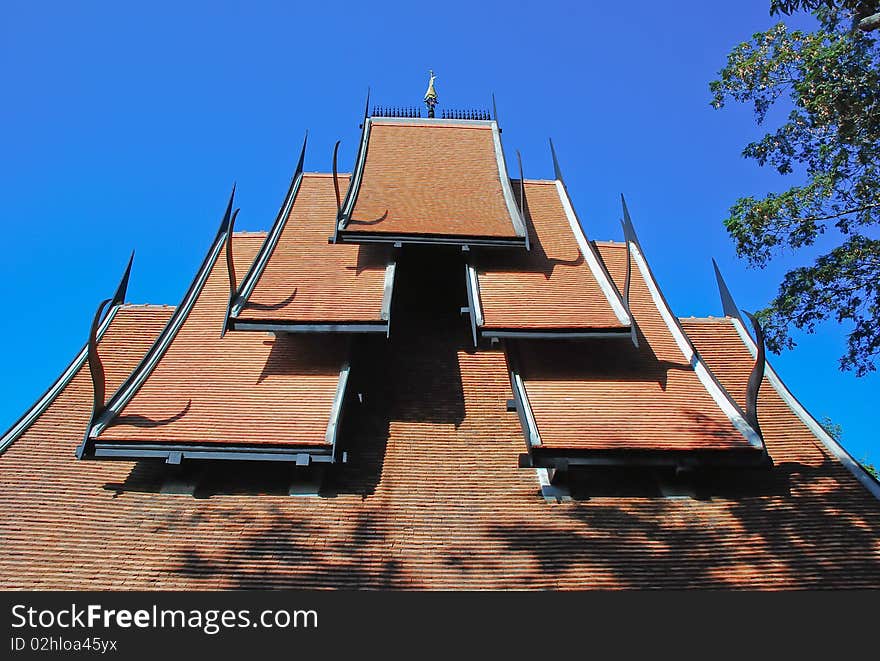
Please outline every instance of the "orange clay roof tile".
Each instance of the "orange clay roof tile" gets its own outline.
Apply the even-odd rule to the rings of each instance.
[[[346,230],[382,234],[423,234],[461,236],[519,237],[505,193],[492,122],[405,122],[372,118],[363,172]]]
[[[109,395],[119,388],[134,368],[134,361],[146,352],[149,346],[171,317],[175,308],[171,306],[143,305],[123,304],[100,341],[99,352],[105,375],[105,390]]]
[[[229,292],[226,262],[222,258],[216,260],[201,294],[170,346],[134,396],[99,437],[101,441],[200,443],[325,445],[327,428],[341,368],[348,355],[347,339],[342,337],[278,335],[258,333],[227,333],[220,338]],[[236,236],[233,242],[236,264],[250,264],[262,242],[260,236]]]
[[[680,349],[660,313],[638,268],[634,264],[631,277],[630,308],[638,328],[639,348],[634,347],[629,338],[616,340],[588,340],[554,343],[538,340],[518,343],[517,350],[521,374],[543,448],[582,450],[705,450],[749,448],[750,444],[710,394]],[[626,247],[600,245],[599,250],[611,273],[618,276],[625,272]]]
[[[158,462],[117,461],[82,464],[72,456],[89,416],[91,392],[87,369],[81,371],[45,413],[0,458],[0,569],[0,587],[7,589],[181,589],[255,588],[494,589],[747,588],[880,588],[880,506],[764,384],[759,415],[776,465],[770,472],[738,472],[702,499],[603,495],[550,504],[540,497],[534,471],[515,468],[523,444],[515,414],[504,411],[509,389],[501,353],[467,351],[463,332],[457,342],[448,336],[399,338],[392,352],[383,341],[369,346],[365,406],[351,409],[350,462],[328,478],[323,498],[290,498],[286,491],[290,471],[222,465],[210,469],[195,498],[161,493],[168,467]],[[733,392],[743,392],[752,361],[736,334],[722,323],[684,322],[700,350]],[[131,370],[167,318],[152,311],[122,312],[108,332],[104,361]],[[435,377],[427,380],[422,366],[431,364]],[[99,552],[112,540],[112,553]]]
[[[608,282],[605,273],[596,273],[585,260],[566,215],[561,195],[566,195],[554,181],[525,181],[526,216],[530,234],[531,251],[512,254],[484,253],[479,255],[475,265],[477,273],[484,328],[530,330],[553,329],[626,329],[629,324],[615,291],[609,286],[610,296],[603,291],[599,281]],[[611,298],[620,311],[615,314]],[[513,182],[514,188],[518,190],[519,182]]]
[[[306,173],[303,179],[279,239],[238,319],[249,321],[275,321],[305,323],[328,322],[368,322],[381,320],[386,270],[391,259],[389,247],[370,245],[359,246],[328,243],[336,216],[336,204],[332,178],[325,175]],[[340,175],[340,187],[347,186],[349,175]]]
[[[797,471],[809,472],[824,469],[825,478],[815,480],[814,489],[831,491],[842,489],[851,490],[860,496],[866,493],[839,462],[830,455],[827,448],[799,419],[765,375],[760,389],[757,409],[761,428],[768,451],[776,462],[791,465]],[[681,319],[683,327],[724,387],[744,406],[746,397],[748,379],[754,364],[754,359],[740,338],[730,318],[723,317],[711,319]]]

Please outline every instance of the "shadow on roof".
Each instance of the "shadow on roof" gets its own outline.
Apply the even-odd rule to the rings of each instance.
[[[280,333],[263,341],[264,345],[272,347],[257,381],[258,384],[274,376],[305,375],[338,375],[342,366],[341,357],[348,353],[339,350],[340,346],[349,340],[348,338],[322,334],[301,334]]]
[[[371,226],[376,225],[387,219],[388,215],[388,210],[386,209],[382,215],[372,220],[351,218],[348,222],[349,226],[353,225],[364,226]]]
[[[297,288],[294,288],[291,294],[285,298],[275,303],[258,303],[247,301],[244,306],[244,309],[250,309],[268,311],[278,310],[286,307],[291,303],[292,303],[297,293]]]
[[[549,380],[606,381],[610,380],[656,382],[665,390],[669,371],[693,371],[691,365],[684,361],[659,360],[644,334],[637,328],[639,346],[635,348],[627,334],[614,342],[614,351],[609,351],[609,340],[596,338],[558,340],[554,342],[531,341],[519,343],[523,377],[530,381]]]
[[[364,271],[371,270],[385,270],[389,262],[392,261],[388,247],[383,245],[375,245],[361,244],[357,246],[357,260],[356,265],[343,267],[348,270],[355,270],[358,276]]]
[[[500,250],[482,253],[479,259],[479,271],[490,272],[542,273],[547,280],[551,277],[556,266],[580,266],[584,264],[584,257],[579,249],[574,236],[568,235],[573,257],[569,259],[550,257],[547,253],[533,222],[529,204],[529,196],[526,190],[523,204],[520,208],[529,237],[530,251],[526,252],[519,248],[509,251]],[[511,179],[511,185],[515,193],[514,197],[519,207],[519,180]],[[561,218],[565,231],[569,231],[568,220]]]
[[[399,562],[380,551],[389,544],[382,517],[365,510],[354,515],[350,526],[346,526],[347,535],[340,535],[333,527],[310,516],[276,511],[267,520],[261,519],[258,525],[242,526],[235,538],[235,550],[223,555],[197,548],[182,549],[176,558],[177,564],[172,571],[196,579],[214,580],[218,576],[228,577],[227,588],[248,589],[285,586],[284,577],[295,573],[299,586],[332,586],[351,589],[364,588],[385,589],[398,586],[407,579]],[[240,524],[247,514],[235,511],[231,516]],[[319,545],[314,540],[326,540]]]
[[[182,419],[191,410],[192,400],[190,399],[184,407],[180,411],[162,419],[154,419],[146,416],[134,414],[122,415],[115,417],[110,425],[111,427],[122,426],[131,426],[145,428],[154,428],[167,425]]]
[[[671,468],[603,467],[599,468],[585,467],[571,468],[564,480],[573,500],[588,500],[602,498],[687,498],[702,500],[773,496],[788,497],[790,493],[792,472],[802,473],[804,469],[811,470],[801,465],[784,465],[772,469],[708,468],[678,472]]]

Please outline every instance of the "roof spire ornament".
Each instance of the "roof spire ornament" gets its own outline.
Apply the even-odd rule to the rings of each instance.
[[[428,88],[424,97],[424,101],[428,109],[428,118],[435,118],[434,108],[437,104],[439,99],[434,86],[434,82],[436,77],[433,70],[429,70],[429,76],[430,76]]]

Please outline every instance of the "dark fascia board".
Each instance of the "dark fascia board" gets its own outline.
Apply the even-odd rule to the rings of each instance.
[[[183,460],[221,460],[290,462],[300,466],[316,463],[337,463],[338,430],[349,388],[350,363],[346,360],[341,367],[336,390],[325,436],[326,443],[321,445],[235,444],[149,443],[118,441],[94,441],[83,459],[164,459],[167,463],[178,464]],[[343,453],[340,459],[343,463],[347,461],[347,454]]]
[[[465,279],[468,304],[467,311],[469,318],[474,346],[476,349],[478,346],[477,313],[475,295],[470,280],[472,269],[469,259],[465,265]]]
[[[319,446],[278,446],[251,444],[233,445],[220,445],[177,443],[155,443],[95,442],[93,453],[86,458],[93,459],[114,459],[121,460],[144,459],[160,459],[173,464],[179,463],[183,460],[222,460],[287,462],[305,466],[311,463],[334,463],[333,445]],[[343,454],[342,461],[346,461],[348,457]]]
[[[381,320],[320,320],[296,321],[273,319],[249,319],[245,317],[230,317],[227,322],[230,330],[237,331],[255,331],[301,333],[384,333],[386,337],[390,335],[391,311],[391,303],[395,281],[396,267],[396,261],[391,261],[386,267],[383,289]]]
[[[365,244],[369,243],[390,244],[423,244],[510,248],[526,248],[526,238],[517,236],[507,237],[477,236],[406,233],[394,234],[390,233],[362,232],[346,230],[340,230],[337,235],[337,242],[344,243]]]
[[[347,359],[340,371],[335,394],[328,423],[325,439],[331,445],[331,463],[337,462],[337,444],[342,417],[343,408],[348,394],[351,366],[350,362]]]
[[[239,314],[253,291],[271,256],[283,231],[302,182],[304,161],[307,144],[308,132],[306,132],[298,161],[287,192],[274,222],[264,242],[247,272],[241,282],[237,293],[227,316],[227,324],[230,317],[234,317]]]
[[[557,328],[529,329],[480,328],[480,335],[484,338],[536,339],[630,339],[631,333],[629,326],[618,329]]]
[[[515,343],[505,343],[505,354],[515,410],[519,419],[527,449],[529,453],[541,445],[540,435],[531,408],[525,386],[520,374],[518,349]]]
[[[705,450],[670,450],[606,449],[598,450],[554,449],[543,447],[535,447],[527,454],[521,454],[519,458],[519,468],[552,468],[565,471],[569,466],[585,466],[606,467],[617,466],[640,467],[663,467],[690,468],[706,466],[755,467],[763,466],[768,467],[772,466],[772,460],[765,450],[753,447],[729,449]]]
[[[722,465],[739,466],[751,466],[768,464],[772,462],[765,448],[752,446],[722,450],[650,450],[628,449],[587,450],[547,448],[543,445],[529,401],[525,383],[521,376],[516,342],[507,344],[506,354],[515,407],[526,439],[527,453],[520,456],[520,468],[548,468],[564,470],[570,465],[601,466],[662,466],[681,467]]]
[[[191,284],[163,330],[138,365],[109,400],[106,405],[104,411],[95,423],[87,432],[87,439],[95,439],[129,402],[155,368],[173,341],[195,304],[222,249],[228,233],[234,194],[234,188],[229,200],[226,211],[211,245]]]
[[[302,333],[382,333],[387,334],[389,327],[389,322],[338,322],[334,321],[292,322],[273,320],[251,320],[239,318],[230,319],[231,330],[236,331],[252,331]]]
[[[29,409],[0,437],[0,455],[31,426],[53,402],[86,363],[88,355],[88,342],[81,349],[73,360],[63,372]],[[98,344],[115,317],[120,307],[124,303],[135,253],[133,251],[112,299],[109,307],[97,330],[96,340]]]
[[[372,122],[368,114],[369,94],[368,90],[367,101],[367,106],[361,126],[362,132],[354,167],[350,178],[348,188],[338,210],[331,243],[337,243],[340,239],[339,234],[346,226],[353,209],[359,191],[366,159],[370,130]]]
[[[13,444],[39,418],[71,381],[78,372],[86,364],[88,353],[88,346],[84,345],[74,359],[56,380],[43,394],[0,438],[0,454]],[[99,342],[110,325],[117,313],[120,306],[116,305],[109,309],[98,329],[96,337]]]

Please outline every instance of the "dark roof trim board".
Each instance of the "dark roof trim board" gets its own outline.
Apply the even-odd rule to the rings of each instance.
[[[637,349],[639,347],[638,332],[638,328],[637,323],[633,317],[631,311],[630,295],[631,283],[631,277],[632,261],[630,243],[626,242],[626,265],[625,282],[623,296],[623,300],[631,320],[631,325],[630,329],[632,342]],[[610,276],[603,260],[603,268],[610,279]]]
[[[339,429],[339,424],[344,400],[347,394],[350,370],[350,362],[346,361],[343,365],[340,371],[337,387],[332,406],[325,438],[327,443],[331,445],[331,462],[336,462],[336,452]]]
[[[298,161],[287,192],[274,223],[249,270],[241,281],[238,292],[227,316],[227,326],[229,323],[229,318],[238,316],[252,292],[276,246],[289,216],[303,178],[303,169],[308,137],[308,132],[306,132]]]
[[[345,229],[353,209],[363,176],[364,167],[366,159],[370,130],[373,119],[365,115],[362,127],[362,136],[360,141],[353,171],[349,182],[349,186],[338,213],[331,242],[337,242],[340,231]]]
[[[363,118],[360,127],[362,130],[362,135],[355,161],[355,169],[352,176],[349,180],[349,185],[344,199],[337,212],[336,222],[334,224],[333,234],[328,241],[335,244],[338,240],[338,234],[340,227],[340,223],[346,208],[350,214],[353,208],[354,200],[351,193],[359,188],[362,177],[363,170],[363,166],[366,156],[366,149],[369,133],[369,107],[371,90],[368,86]],[[355,179],[357,176],[357,186],[355,186]]]
[[[512,191],[498,125],[495,120],[471,120],[365,117],[362,136],[355,165],[347,193],[342,203],[331,242],[382,243],[402,244],[407,243],[469,245],[491,247],[530,247],[526,225]],[[408,124],[427,126],[447,125],[451,126],[478,125],[491,127],[496,161],[502,193],[517,237],[462,236],[421,234],[417,233],[383,234],[372,232],[355,232],[347,229],[357,198],[362,181],[367,155],[370,131],[373,124]]]
[[[475,272],[469,261],[465,265],[465,279],[468,304],[467,310],[470,322],[474,347],[478,348],[478,338],[477,305],[478,287],[474,287],[471,281],[475,276]],[[464,313],[464,309],[461,311]]]
[[[0,453],[2,453],[26,431],[53,402],[85,364],[88,356],[88,342],[82,348],[73,360],[57,379],[43,394],[0,438]],[[96,332],[96,341],[99,342],[111,324],[119,309],[124,303],[134,256],[133,251],[126,268],[108,308]]]
[[[525,247],[525,239],[516,237],[467,236],[414,233],[385,233],[381,234],[362,231],[347,231],[338,235],[339,242],[344,242],[364,244],[369,243],[401,245],[408,244],[444,245],[486,247]]]
[[[473,337],[475,346],[477,345],[480,334],[480,330],[484,322],[478,277],[476,269],[469,261],[465,267],[466,272],[465,277],[469,308],[469,312],[471,320]]]
[[[102,442],[96,440],[92,456],[101,459],[118,459],[122,460],[141,459],[162,459],[171,464],[178,464],[185,460],[226,460],[249,461],[273,461],[294,463],[298,466],[307,466],[312,463],[332,463],[336,461],[334,454],[335,447],[317,448],[309,446],[290,446],[278,447],[252,444],[234,445],[204,445],[165,443],[144,444],[140,443]],[[347,462],[347,454],[343,452],[342,463]]]
[[[769,455],[755,448],[747,448],[716,450],[656,450],[638,449],[561,450],[533,447],[529,453],[519,454],[519,468],[539,468],[565,470],[572,466],[590,466],[594,467],[609,466],[668,467],[682,468],[711,467],[762,467],[769,466]]]
[[[228,232],[235,189],[234,185],[227,207],[213,242],[193,281],[164,329],[136,368],[106,404],[104,411],[95,423],[87,432],[86,439],[95,439],[110,423],[128,403],[154,369],[174,339],[195,304],[224,245]]]
[[[535,339],[618,339],[622,338],[631,339],[631,333],[629,328],[624,328],[619,330],[597,331],[582,330],[571,328],[550,329],[539,331],[497,328],[481,329],[481,336],[487,338]]]
[[[508,343],[505,347],[505,351],[512,391],[514,396],[513,401],[519,419],[529,453],[534,448],[542,445],[539,431],[533,413],[525,386],[521,377],[519,363],[516,346]]]
[[[380,313],[380,318],[387,321],[390,329],[391,304],[392,302],[396,271],[396,261],[391,261],[386,268],[383,286],[383,295]]]
[[[389,323],[349,322],[325,322],[295,323],[283,321],[243,321],[233,320],[233,331],[256,331],[302,333],[389,333]]]
[[[737,319],[744,324],[743,320],[730,291],[725,282],[716,261],[712,257],[712,262],[723,310],[724,315],[733,319]]]
[[[745,413],[723,386],[702,358],[683,328],[679,320],[673,313],[644,257],[623,196],[621,196],[624,216],[624,228],[631,258],[636,264],[648,288],[654,303],[685,359],[689,362],[703,386],[735,427],[752,446],[766,451],[761,435],[746,422]]]
[[[224,337],[229,325],[229,318],[232,307],[237,296],[237,289],[235,268],[233,250],[234,226],[240,209],[236,209],[232,215],[227,233],[227,239],[225,243],[225,254],[230,293],[222,326],[221,328],[220,337]]]
[[[353,321],[333,321],[317,320],[306,322],[295,322],[283,320],[250,320],[233,317],[227,318],[228,330],[241,331],[256,331],[302,333],[384,333],[386,337],[390,337],[391,321],[391,305],[395,280],[396,266],[396,261],[390,261],[386,267],[383,286],[383,294],[380,313],[380,321],[375,322]]]
[[[874,497],[880,500],[880,482],[864,469],[840,443],[834,439],[808,411],[787,387],[768,361],[765,364],[765,377],[790,409],[826,448]],[[757,358],[757,345],[751,336],[717,265],[713,259],[714,269],[725,316],[729,318],[747,350],[753,358]]]

